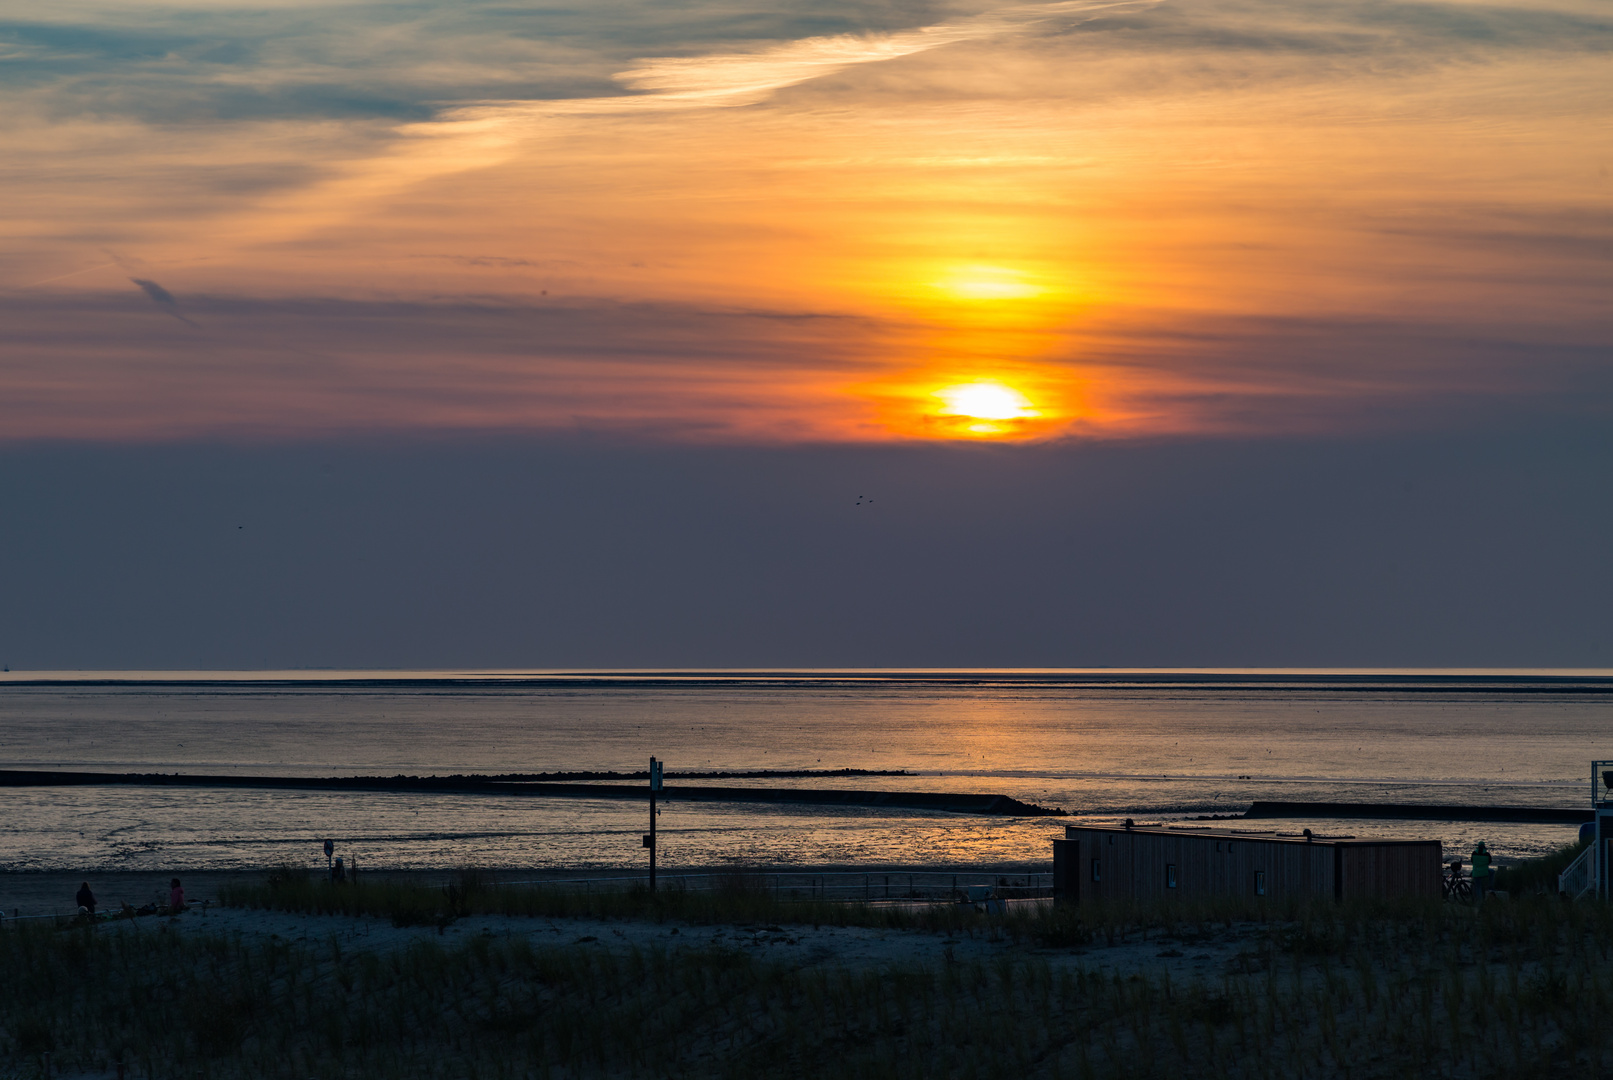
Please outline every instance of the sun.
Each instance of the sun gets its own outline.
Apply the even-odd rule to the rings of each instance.
[[[1078,420],[1070,376],[1064,368],[1032,369],[1029,364],[993,363],[980,375],[981,367],[946,370],[937,365],[899,373],[890,382],[865,384],[854,389],[875,404],[879,424],[897,437],[975,441],[1025,441],[1054,436]]]
[[[996,301],[1033,299],[1042,295],[1044,289],[1024,272],[1005,267],[989,266],[958,266],[932,285],[953,298],[971,301]]]
[[[971,418],[986,421],[1019,420],[1033,418],[1040,415],[1029,398],[1019,391],[1000,382],[984,381],[952,385],[935,391],[933,395],[945,403],[939,415]]]

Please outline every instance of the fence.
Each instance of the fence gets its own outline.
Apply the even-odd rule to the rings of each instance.
[[[79,912],[20,915],[20,909],[14,909],[10,915],[0,908],[0,929],[26,922],[41,920],[54,920],[57,926],[67,926],[82,922],[113,921],[133,917],[131,907],[128,912],[115,908],[103,907],[92,917]],[[186,907],[205,916],[210,908],[218,904],[217,900],[209,898],[189,901]],[[150,916],[159,912],[148,912]]]
[[[765,892],[782,902],[940,903],[979,900],[987,889],[992,898],[1008,901],[1052,898],[1054,876],[1050,873],[1027,873],[922,871],[908,872],[737,872],[692,874],[658,873],[657,888],[669,891],[706,891],[739,890]],[[533,887],[585,893],[623,891],[648,886],[647,875],[488,882],[491,887]],[[29,920],[53,919],[64,925],[80,918],[75,914],[18,915],[0,912],[0,928]],[[217,901],[195,901],[192,906],[204,911]]]
[[[709,891],[736,889],[767,892],[780,901],[901,902],[940,902],[969,900],[971,889],[989,888],[996,899],[1040,899],[1052,897],[1052,873],[922,872],[833,872],[829,873],[745,872],[691,874],[661,873],[657,876],[658,888],[670,890]],[[647,886],[648,876],[608,877],[497,882],[497,886],[532,886],[585,892],[622,890]]]

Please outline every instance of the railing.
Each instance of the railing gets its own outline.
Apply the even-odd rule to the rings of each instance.
[[[1052,897],[1052,873],[932,872],[888,872],[792,873],[784,872],[681,874],[663,872],[657,875],[658,888],[669,890],[712,891],[733,888],[765,892],[784,901],[899,902],[964,901],[982,896],[981,890],[988,890],[993,899],[1038,899]],[[501,886],[531,886],[579,891],[616,891],[648,885],[647,875],[596,878],[546,879],[495,883]]]
[[[93,917],[82,912],[21,915],[17,908],[9,915],[0,909],[0,930],[25,922],[50,919],[59,927],[83,923],[93,923],[117,921],[134,917],[132,907],[128,913],[118,908],[102,907]],[[217,900],[209,898],[188,901],[187,910],[198,912],[204,917],[210,908],[218,904]],[[149,912],[150,916],[168,917],[165,909],[159,912]]]
[[[1577,899],[1595,890],[1597,881],[1596,862],[1596,853],[1597,845],[1593,843],[1572,863],[1558,877],[1558,891],[1572,899]]]
[[[912,872],[739,872],[694,874],[658,873],[656,882],[660,890],[697,892],[730,889],[764,892],[781,901],[819,901],[881,903],[979,902],[987,899],[1008,901],[1046,899],[1053,896],[1053,874],[1039,873],[916,871]],[[582,878],[491,881],[491,887],[535,887],[585,893],[623,891],[649,884],[647,874]],[[64,925],[80,918],[77,914],[20,915],[0,913],[0,928],[31,919],[55,919]],[[191,905],[203,911],[217,901],[196,901]]]

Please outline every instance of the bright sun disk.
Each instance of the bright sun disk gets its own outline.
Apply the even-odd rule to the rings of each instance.
[[[956,267],[933,285],[957,299],[980,301],[1031,299],[1042,294],[1042,288],[1022,272],[1004,267],[982,266]]]
[[[945,403],[942,415],[962,416],[983,420],[1012,420],[1034,417],[1039,415],[1032,402],[1021,392],[1003,384],[994,382],[977,382],[950,386],[935,391],[935,395]]]

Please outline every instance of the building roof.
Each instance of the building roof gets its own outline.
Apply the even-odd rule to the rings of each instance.
[[[1441,841],[1429,839],[1391,839],[1317,836],[1308,840],[1301,835],[1291,834],[1279,835],[1267,830],[1242,830],[1156,825],[1134,826],[1129,830],[1123,826],[1067,824],[1066,830],[1077,829],[1094,832],[1122,834],[1127,833],[1227,841],[1252,841],[1319,846],[1354,845],[1394,845],[1436,843]]]

